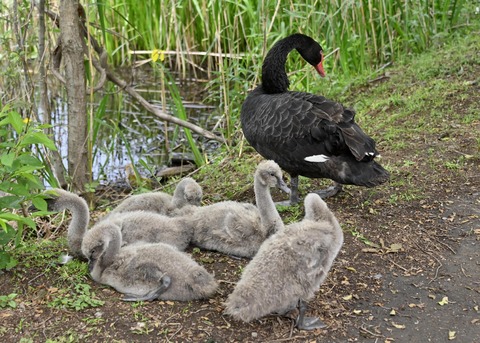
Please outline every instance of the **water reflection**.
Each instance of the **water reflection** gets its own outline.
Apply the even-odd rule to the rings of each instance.
[[[126,94],[118,92],[115,87],[115,92],[99,94],[95,94],[94,114],[97,118],[94,122],[94,131],[98,129],[97,137],[94,145],[93,178],[103,183],[121,180],[125,179],[125,166],[132,163],[141,170],[148,174],[169,164],[172,153],[179,153],[189,157],[191,153],[182,128],[172,124],[167,124],[154,115],[148,112]],[[203,104],[205,83],[183,81],[179,87],[189,121],[210,131],[218,121],[218,114],[214,113],[215,107]],[[54,100],[52,118],[54,125],[54,138],[65,165],[67,167],[67,105],[64,101],[65,96],[57,96]],[[147,100],[162,109],[161,94],[157,81],[153,80],[148,82],[144,81],[136,87],[138,92]],[[211,150],[211,144],[192,132],[193,136],[198,143],[202,150],[206,143]],[[98,110],[102,97],[106,97],[106,106],[102,117]],[[167,104],[165,112],[174,115]],[[143,167],[141,161],[148,166],[148,171]],[[169,94],[166,92],[165,98],[169,103]]]

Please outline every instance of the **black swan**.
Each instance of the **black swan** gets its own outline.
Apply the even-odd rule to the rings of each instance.
[[[324,76],[322,47],[310,37],[302,34],[294,34],[277,42],[268,53],[262,67],[262,84],[249,93],[242,106],[241,113],[242,130],[247,140],[259,154],[278,163],[282,169],[291,175],[291,187],[290,204],[299,203],[298,186],[298,175],[313,178],[329,178],[336,182],[335,186],[318,193],[323,197],[333,196],[342,188],[341,184],[350,184],[371,187],[376,186],[388,180],[390,174],[373,159],[379,154],[375,147],[375,141],[364,133],[354,120],[355,112],[351,109],[344,108],[342,104],[329,100],[324,97],[308,93],[288,91],[289,82],[285,69],[286,58],[291,50],[296,49],[305,60],[314,67],[320,75]]]
[[[343,232],[336,218],[319,195],[310,192],[305,199],[305,218],[300,222],[291,224],[281,229],[265,241],[253,259],[245,268],[239,281],[225,303],[225,313],[231,315],[236,319],[248,322],[273,313],[283,314],[299,306],[299,314],[296,325],[299,329],[311,330],[327,326],[316,317],[305,317],[307,301],[313,298],[315,293],[324,281],[343,243]]]

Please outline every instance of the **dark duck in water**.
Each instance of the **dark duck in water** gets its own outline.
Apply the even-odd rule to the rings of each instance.
[[[329,100],[324,97],[308,93],[288,91],[289,82],[285,69],[286,58],[291,50],[296,49],[305,60],[314,67],[320,75],[324,76],[322,47],[311,38],[302,34],[294,34],[277,42],[267,54],[262,67],[262,83],[249,94],[242,106],[241,115],[242,130],[247,140],[259,154],[278,163],[280,167],[291,175],[291,189],[290,204],[299,203],[298,186],[298,175],[313,178],[328,178],[336,181],[334,186],[317,193],[323,197],[333,196],[342,189],[342,183],[370,187],[376,186],[388,180],[390,174],[373,159],[379,154],[375,147],[375,141],[364,133],[354,120],[355,112],[351,109],[344,108],[342,104]]]

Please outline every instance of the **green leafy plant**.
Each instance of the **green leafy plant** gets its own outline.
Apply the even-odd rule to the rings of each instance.
[[[25,227],[36,228],[36,224],[31,218],[26,216],[26,204],[31,202],[44,213],[47,209],[47,205],[40,192],[44,187],[41,177],[45,171],[44,163],[37,157],[41,148],[55,149],[54,144],[42,130],[47,126],[32,124],[28,118],[24,118],[16,111],[6,106],[0,108],[0,191],[4,194],[0,199],[0,269],[11,268],[18,263],[12,256],[11,251],[21,244]]]
[[[105,302],[99,299],[95,299],[95,293],[91,292],[91,286],[87,284],[81,283],[75,285],[74,288],[75,292],[71,293],[65,289],[60,290],[56,298],[47,305],[50,307],[56,307],[73,309],[79,311],[88,308],[102,306]]]
[[[17,304],[15,300],[14,300],[17,296],[17,294],[15,293],[10,293],[12,294],[4,295],[0,296],[0,308],[7,308],[5,307],[16,308],[17,306]]]

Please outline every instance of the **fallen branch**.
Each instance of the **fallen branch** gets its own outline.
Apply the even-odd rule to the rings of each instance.
[[[108,80],[114,83],[134,98],[146,109],[161,119],[181,126],[189,129],[209,139],[212,139],[224,143],[226,142],[224,138],[216,135],[215,134],[196,125],[173,116],[166,113],[160,109],[151,104],[145,99],[133,88],[126,82],[112,72],[107,68],[106,73]]]

